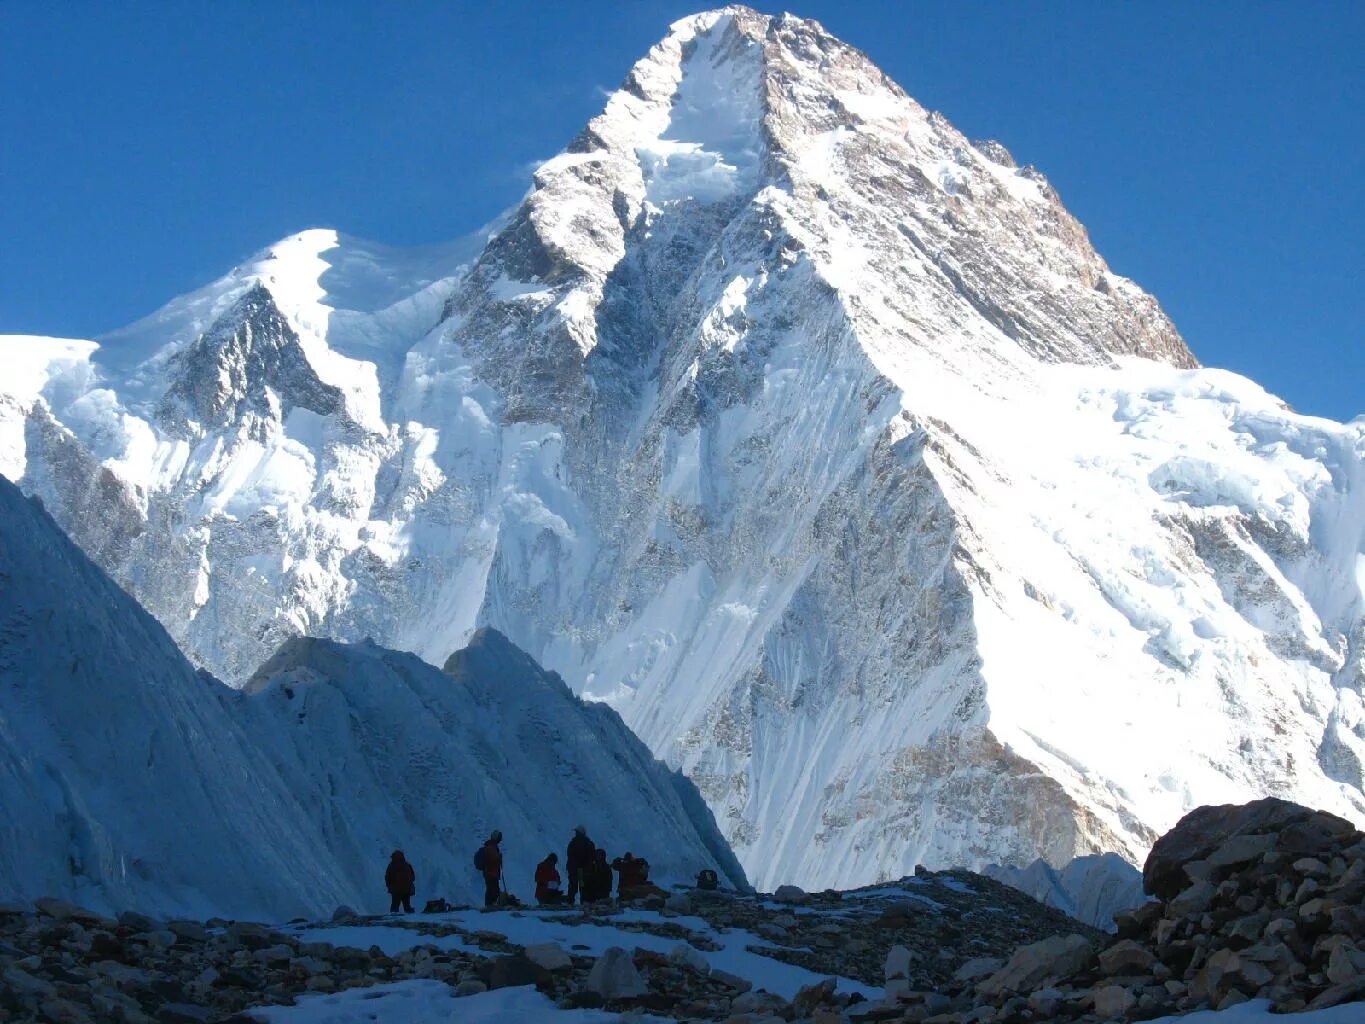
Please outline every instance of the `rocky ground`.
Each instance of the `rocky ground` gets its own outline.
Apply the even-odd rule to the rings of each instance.
[[[1277,800],[1234,808],[1202,808],[1159,842],[1147,864],[1144,884],[1157,899],[1119,917],[1117,937],[1092,930],[990,879],[965,872],[927,873],[871,889],[810,894],[785,886],[769,897],[693,892],[634,906],[555,911],[527,908],[489,913],[463,908],[435,915],[364,917],[341,908],[333,920],[270,926],[245,921],[157,921],[132,912],[112,919],[56,900],[0,906],[0,1021],[115,1022],[134,1024],[253,1020],[262,1007],[418,978],[446,983],[456,998],[514,986],[534,986],[564,1009],[585,1008],[734,1024],[851,1024],[891,1020],[954,1024],[1140,1020],[1266,998],[1280,1011],[1315,1009],[1365,999],[1365,837],[1343,820]]]

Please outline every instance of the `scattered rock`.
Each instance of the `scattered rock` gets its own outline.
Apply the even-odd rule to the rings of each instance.
[[[588,991],[597,993],[605,999],[628,999],[643,996],[648,990],[629,954],[622,947],[610,947],[597,960],[587,978],[585,986]]]
[[[572,966],[572,960],[569,954],[554,942],[529,945],[525,947],[524,954],[528,960],[546,970],[553,971],[568,969]]]
[[[771,896],[773,900],[780,903],[795,904],[805,904],[808,899],[808,894],[802,889],[793,885],[780,885]]]
[[[988,997],[1009,993],[1027,992],[1045,986],[1051,982],[1073,975],[1088,965],[1095,957],[1094,949],[1086,938],[1080,935],[1054,936],[1054,937],[1018,948],[1002,968],[979,984],[978,992]]]

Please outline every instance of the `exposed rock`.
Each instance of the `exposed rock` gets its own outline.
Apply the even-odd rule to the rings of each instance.
[[[1091,943],[1081,935],[1054,936],[1054,937],[1019,948],[1002,968],[980,983],[977,991],[987,997],[1008,993],[1026,992],[1045,986],[1052,981],[1067,977],[1081,970],[1094,959],[1095,953]]]
[[[777,902],[792,904],[801,904],[807,902],[808,896],[804,890],[794,885],[780,885],[772,895],[772,899]]]
[[[622,999],[635,998],[645,995],[648,989],[626,950],[619,947],[610,947],[596,961],[586,981],[587,990],[599,994],[605,999]]]
[[[551,942],[525,946],[524,954],[528,960],[546,970],[553,971],[567,969],[572,966],[572,958],[558,944]]]

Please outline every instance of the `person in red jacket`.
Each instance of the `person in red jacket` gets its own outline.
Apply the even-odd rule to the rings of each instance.
[[[411,899],[415,892],[415,871],[406,860],[402,851],[394,851],[385,874],[386,887],[391,896],[390,914],[398,912],[401,905],[405,913],[413,913]]]
[[[561,877],[557,867],[558,858],[556,853],[551,852],[543,861],[538,864],[535,873],[535,897],[541,905],[552,905],[562,903],[565,899],[560,889]]]
[[[485,882],[485,907],[493,907],[498,903],[503,865],[503,859],[499,844],[502,839],[502,833],[496,829],[490,836],[481,849],[480,870]]]

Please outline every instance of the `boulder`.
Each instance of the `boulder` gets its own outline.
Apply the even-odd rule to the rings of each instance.
[[[1064,936],[1056,936],[1016,949],[1006,964],[978,986],[978,992],[988,998],[1009,993],[1028,992],[1073,975],[1088,966],[1096,956],[1088,940],[1080,935],[1072,934]]]
[[[1121,985],[1106,985],[1094,990],[1094,1007],[1096,1014],[1106,1020],[1122,1020],[1137,1005],[1137,999],[1131,991]]]
[[[903,945],[895,945],[888,952],[884,964],[884,978],[889,981],[896,978],[905,979],[910,977],[910,970],[913,957],[911,951]]]
[[[1201,806],[1185,816],[1153,846],[1143,869],[1144,891],[1161,899],[1170,900],[1186,886],[1187,878],[1183,866],[1192,861],[1210,860],[1233,839],[1239,837],[1271,837],[1268,843],[1265,838],[1249,839],[1226,849],[1222,858],[1249,856],[1253,848],[1264,847],[1257,857],[1273,848],[1294,856],[1316,856],[1356,834],[1353,825],[1337,816],[1276,798],[1268,798],[1241,805]]]
[[[1120,941],[1099,954],[1100,965],[1105,975],[1112,977],[1142,975],[1149,971],[1155,960],[1154,954],[1133,940],[1126,939]]]
[[[688,943],[680,942],[671,949],[668,955],[669,962],[677,966],[684,966],[695,972],[703,975],[709,973],[710,969],[709,961],[704,957],[700,951]]]
[[[607,1000],[637,998],[647,994],[647,987],[626,950],[620,947],[610,947],[596,961],[587,978],[585,986],[588,991],[597,993]]]
[[[550,980],[549,972],[522,955],[506,955],[483,961],[476,968],[479,977],[490,990],[533,985],[540,986],[549,984]]]
[[[528,945],[524,951],[526,958],[535,964],[548,971],[564,970],[572,967],[572,958],[558,944],[551,942]]]
[[[331,922],[340,922],[353,920],[358,917],[356,911],[350,907],[345,905],[340,905],[334,911],[331,917]]]
[[[682,915],[690,915],[693,911],[693,904],[691,899],[686,893],[674,893],[665,899],[664,909]]]
[[[802,904],[808,901],[808,894],[802,889],[794,885],[780,885],[771,896],[773,900],[780,903],[795,904]]]
[[[953,976],[955,980],[966,982],[975,981],[992,975],[1003,967],[1005,960],[994,957],[978,957],[966,961],[958,967]]]

